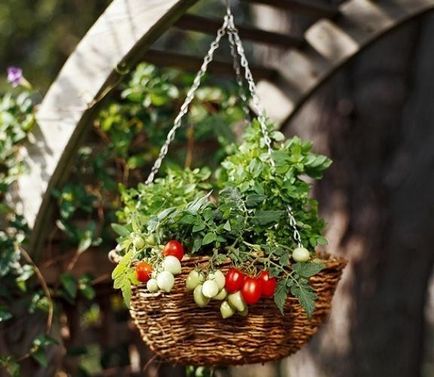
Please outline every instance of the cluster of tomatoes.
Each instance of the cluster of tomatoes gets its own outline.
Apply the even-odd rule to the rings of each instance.
[[[172,240],[167,243],[163,249],[162,253],[164,258],[160,266],[155,271],[152,265],[151,265],[145,261],[138,262],[135,267],[136,278],[140,282],[146,283],[147,288],[149,292],[154,293],[161,291],[168,293],[172,290],[175,280],[175,275],[181,274],[181,261],[184,255],[184,248],[182,244],[176,240]]]
[[[268,271],[263,270],[256,276],[250,276],[235,268],[230,268],[225,275],[221,270],[214,270],[208,273],[194,269],[189,274],[186,280],[186,289],[193,292],[194,302],[200,307],[205,307],[212,300],[221,300],[220,311],[223,318],[229,318],[238,312],[242,316],[248,315],[248,305],[257,304],[261,298],[273,298],[277,285],[277,279],[271,276]],[[175,240],[171,240],[164,247],[162,253],[164,258],[159,266],[155,269],[147,262],[141,261],[136,264],[136,276],[138,281],[146,283],[148,291],[152,293],[161,291],[167,293],[171,291],[174,285],[176,275],[181,273],[181,261],[185,254],[183,245]],[[293,251],[292,256],[296,262],[303,262],[309,260],[309,252],[300,246]]]

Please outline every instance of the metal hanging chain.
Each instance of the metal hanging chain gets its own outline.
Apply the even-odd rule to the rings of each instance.
[[[236,79],[239,89],[239,95],[241,99],[241,105],[244,113],[248,122],[252,121],[251,120],[249,105],[248,99],[245,92],[245,87],[243,82],[243,78],[241,73],[241,69],[238,56],[234,38],[232,30],[228,30],[228,38],[230,46],[230,49],[233,60],[233,67],[236,75]]]
[[[303,247],[301,239],[301,236],[298,229],[296,220],[293,213],[292,209],[290,205],[288,205],[287,208],[287,212],[290,224],[293,230],[293,238],[297,244],[298,247]]]
[[[271,140],[267,125],[267,119],[259,98],[257,94],[256,84],[255,84],[245,53],[238,31],[234,23],[233,15],[229,7],[227,9],[228,28],[232,35],[233,35],[237,52],[240,57],[241,66],[244,68],[245,76],[252,99],[252,106],[257,115],[264,141],[266,145],[269,156],[270,164],[274,169],[275,164],[272,158],[272,151]]]
[[[238,31],[235,25],[233,15],[230,9],[229,2],[226,0],[227,10],[222,27],[218,29],[216,39],[212,42],[199,71],[196,75],[178,115],[175,119],[172,129],[170,130],[157,158],[145,183],[148,184],[152,183],[161,166],[162,162],[167,155],[169,146],[174,139],[177,130],[181,127],[183,118],[187,114],[189,107],[192,102],[210,63],[213,59],[215,51],[219,48],[220,42],[224,35],[228,32],[228,37],[234,62],[233,64],[240,90],[240,96],[244,103],[246,114],[249,113],[247,105],[248,101],[244,93],[244,87],[241,72],[241,67],[244,68],[245,77],[252,100],[252,106],[257,115],[264,141],[267,148],[270,163],[273,169],[276,167],[272,155],[272,144],[267,125],[267,118],[263,107],[257,94],[256,85],[253,78]],[[299,247],[302,247],[301,237],[297,227],[297,223],[293,214],[292,209],[288,204],[287,210],[290,224],[293,229],[293,237]],[[236,57],[236,53],[240,56],[240,63]],[[139,207],[140,197],[137,204]]]
[[[166,140],[161,149],[158,157],[153,166],[145,184],[149,184],[153,182],[155,176],[158,172],[164,159],[167,155],[169,146],[174,139],[177,130],[181,127],[183,118],[188,113],[189,106],[194,98],[195,94],[201,83],[201,81],[207,70],[208,65],[213,59],[214,52],[218,49],[221,39],[227,33],[228,19],[229,18],[225,17],[223,25],[217,32],[216,39],[212,42],[200,68],[194,79],[193,83],[188,92],[185,100],[177,116],[174,121],[174,125],[168,134]]]
[[[255,83],[245,54],[244,49],[234,22],[234,18],[229,6],[227,4],[227,16],[229,20],[228,31],[229,35],[229,39],[231,42],[231,36],[234,40],[234,42],[241,60],[241,65],[245,71],[245,76],[252,98],[252,104],[257,114],[264,140],[267,147],[270,158],[270,162],[273,168],[276,166],[272,157],[272,153],[271,140],[267,125],[267,118],[258,96]],[[293,213],[292,207],[288,204],[287,211],[290,225],[293,230],[293,238],[297,244],[298,247],[303,247],[300,233],[298,229],[296,220]]]

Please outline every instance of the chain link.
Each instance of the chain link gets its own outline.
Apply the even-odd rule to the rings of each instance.
[[[252,99],[252,104],[253,108],[257,115],[264,141],[266,145],[268,152],[271,166],[274,168],[275,166],[274,160],[272,158],[272,151],[271,140],[268,129],[267,124],[267,119],[259,98],[257,94],[256,84],[255,84],[245,53],[242,43],[240,39],[238,31],[234,23],[234,19],[232,14],[229,8],[227,9],[228,27],[232,34],[234,38],[236,48],[240,58],[242,68],[244,68],[245,76]]]
[[[236,79],[239,89],[239,95],[241,99],[241,105],[246,117],[247,122],[251,121],[250,111],[248,99],[246,95],[245,90],[242,74],[236,47],[233,33],[230,28],[228,31],[228,39],[229,41],[231,54],[233,58],[233,67],[236,75]]]
[[[297,223],[293,213],[292,208],[289,204],[287,207],[287,211],[289,219],[290,225],[292,227],[293,231],[293,238],[296,242],[298,247],[302,247],[303,245],[302,246],[301,236],[298,230]]]
[[[201,81],[207,70],[209,63],[213,60],[214,52],[218,49],[221,39],[227,33],[228,19],[226,16],[222,27],[218,30],[216,38],[212,43],[204,59],[200,69],[195,77],[192,85],[188,92],[185,100],[180,109],[179,113],[175,119],[174,125],[168,134],[166,140],[161,149],[158,157],[153,166],[145,184],[149,184],[153,182],[155,176],[158,172],[164,159],[167,155],[169,146],[174,139],[177,130],[181,127],[183,118],[187,114],[189,107],[195,96],[195,94],[201,83]]]
[[[148,184],[152,183],[161,166],[162,162],[167,155],[169,146],[174,139],[177,130],[181,127],[183,118],[187,113],[190,105],[193,100],[210,63],[213,59],[214,53],[219,47],[221,39],[227,34],[229,40],[235,73],[241,99],[243,102],[243,109],[250,120],[250,113],[242,75],[241,68],[244,68],[245,77],[252,100],[251,104],[257,115],[261,130],[264,142],[267,148],[270,163],[273,169],[276,167],[272,155],[272,143],[267,125],[267,118],[257,93],[256,85],[253,78],[238,31],[234,22],[234,18],[227,1],[227,10],[222,27],[217,32],[216,39],[212,42],[208,51],[188,93],[179,113],[175,119],[172,129],[170,130],[157,158],[145,183]],[[293,230],[293,237],[299,247],[302,247],[301,237],[297,227],[297,223],[293,214],[292,208],[288,205],[287,209],[290,225]],[[140,197],[137,204],[139,207]],[[238,62],[238,55],[240,59]]]

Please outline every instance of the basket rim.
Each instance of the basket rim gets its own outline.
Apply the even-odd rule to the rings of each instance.
[[[334,255],[324,251],[316,252],[313,257],[317,259],[325,264],[327,268],[342,266],[343,269],[348,263],[348,259],[341,256]],[[205,255],[191,255],[185,254],[181,261],[182,262],[199,262],[197,263],[205,262],[212,257]],[[110,261],[115,264],[119,263],[122,257],[119,255],[115,249],[112,249],[108,255]],[[228,264],[234,264],[228,257],[227,260],[221,263],[221,265]]]

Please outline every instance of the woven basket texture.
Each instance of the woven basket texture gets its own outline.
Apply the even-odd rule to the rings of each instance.
[[[319,326],[326,318],[330,310],[333,295],[345,264],[345,260],[329,257],[323,261],[327,267],[309,280],[317,294],[316,308],[312,318],[308,319],[295,297],[288,297],[284,315],[279,312],[272,298],[262,300],[257,304],[249,307],[249,313],[245,318],[237,314],[228,319],[222,319],[220,313],[220,301],[213,300],[204,308],[199,308],[194,302],[192,292],[188,292],[185,287],[185,280],[190,271],[197,266],[208,265],[208,257],[193,257],[182,261],[182,273],[176,277],[174,289],[169,293],[149,293],[144,283],[134,287],[131,302],[131,314],[144,340],[155,353],[164,360],[174,364],[189,365],[238,365],[264,362],[281,359],[299,350],[317,331]],[[230,265],[226,264],[218,267],[225,273]]]

